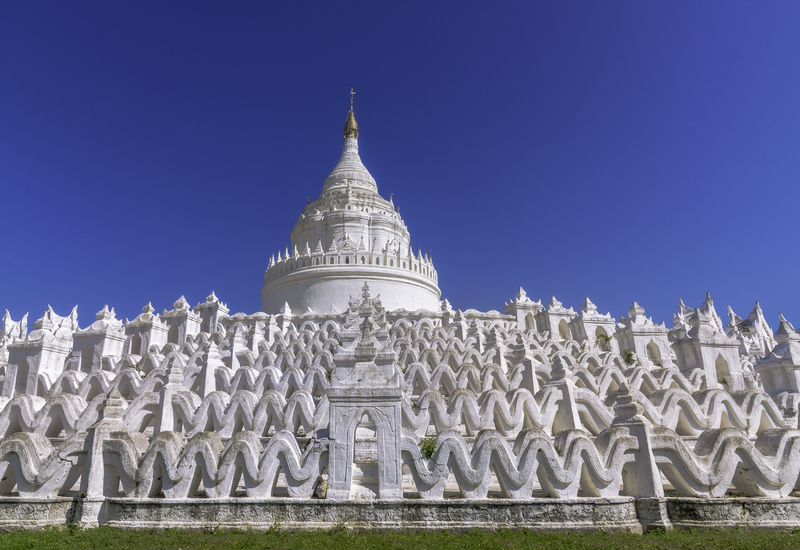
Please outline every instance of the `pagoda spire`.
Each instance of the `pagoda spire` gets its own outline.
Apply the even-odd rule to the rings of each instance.
[[[355,93],[351,87],[350,108],[344,129],[344,139],[351,137],[358,139],[358,127],[357,123],[355,119],[353,108],[353,97]]]

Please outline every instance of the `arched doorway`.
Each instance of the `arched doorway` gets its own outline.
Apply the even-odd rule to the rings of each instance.
[[[652,365],[662,367],[662,360],[660,352],[658,346],[651,340],[646,347],[647,356],[649,360]]]
[[[562,340],[567,340],[571,339],[570,331],[567,323],[565,319],[561,319],[558,326],[559,335]]]
[[[24,357],[19,364],[18,362],[15,383],[15,393],[22,394],[27,392],[27,387],[29,375],[29,365],[26,357]]]
[[[142,338],[139,333],[135,333],[131,338],[130,349],[130,354],[141,355],[142,353]]]
[[[715,362],[715,369],[718,383],[726,386],[730,383],[729,376],[729,366],[726,360],[721,356],[723,355],[719,354],[718,355]]]
[[[80,371],[88,373],[92,371],[94,351],[94,347],[88,342],[81,350],[80,365]]]
[[[535,330],[536,326],[535,325],[535,321],[532,313],[529,312],[525,317],[525,324],[526,330]]]
[[[606,332],[602,327],[597,327],[595,331],[595,340],[598,347],[603,351],[610,351],[610,338]]]
[[[379,497],[379,472],[377,458],[377,429],[369,414],[365,411],[355,429],[353,452],[352,473],[351,498],[360,499],[374,499]]]

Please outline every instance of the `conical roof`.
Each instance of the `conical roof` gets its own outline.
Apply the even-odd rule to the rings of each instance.
[[[345,188],[349,184],[353,187],[359,187],[371,190],[377,193],[377,184],[362,162],[358,153],[358,127],[352,109],[348,114],[344,132],[344,145],[341,157],[331,173],[326,179],[323,185],[322,194],[336,188]]]

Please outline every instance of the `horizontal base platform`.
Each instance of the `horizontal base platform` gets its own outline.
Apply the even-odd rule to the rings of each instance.
[[[491,500],[467,501],[374,501],[368,502],[311,500],[278,502],[274,500],[258,501],[240,499],[188,505],[184,502],[159,502],[128,499],[113,499],[111,525],[124,528],[149,527],[169,527],[202,528],[219,525],[237,529],[266,530],[276,523],[287,529],[328,529],[339,527],[376,531],[385,530],[463,530],[478,528],[495,530],[499,528],[518,529],[524,528],[550,532],[565,530],[588,532],[600,531],[617,532],[641,532],[642,528],[637,519],[635,499],[585,499],[569,501],[550,500],[519,502]]]
[[[97,522],[79,516],[101,509],[107,525],[127,529],[154,529],[177,528],[190,530],[235,529],[264,532],[277,524],[281,529],[306,530],[341,528],[376,531],[387,530],[411,530],[528,529],[538,532],[621,532],[640,533],[653,529],[761,529],[792,531],[800,527],[800,499],[721,498],[716,499],[673,498],[651,499],[617,498],[539,499],[515,501],[501,499],[417,501],[331,501],[312,499],[198,499],[184,500],[111,498],[93,503],[77,498],[60,497],[44,500],[0,497],[0,530],[33,529],[76,522],[89,526]]]

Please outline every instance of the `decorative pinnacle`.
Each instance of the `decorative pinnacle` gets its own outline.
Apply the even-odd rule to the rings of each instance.
[[[351,137],[358,138],[358,126],[355,119],[354,115],[353,106],[353,97],[355,94],[351,87],[350,110],[345,124],[344,133],[345,138]]]
[[[349,111],[344,130],[344,137],[346,138],[351,137],[358,138],[358,126],[355,119],[353,111]]]

